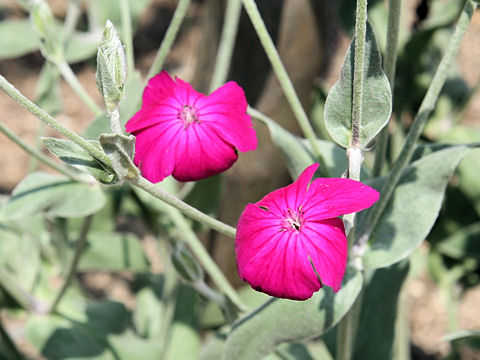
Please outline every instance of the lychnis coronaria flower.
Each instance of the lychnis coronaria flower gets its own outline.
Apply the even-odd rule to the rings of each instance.
[[[235,82],[229,82],[207,96],[194,90],[191,85],[178,78],[172,79],[167,72],[163,71],[150,80],[144,92],[142,108],[126,123],[126,130],[136,136],[136,149],[134,161],[140,168],[144,177],[153,182],[158,182],[170,175],[180,181],[193,181],[217,174],[231,167],[238,157],[237,150],[244,152],[254,150],[257,145],[257,139],[250,117],[246,112],[247,104],[244,92]]]
[[[309,298],[324,285],[329,285],[335,293],[340,289],[347,262],[347,240],[342,220],[336,216],[359,211],[369,207],[378,200],[379,194],[376,190],[355,180],[339,178],[319,178],[309,183],[319,164],[314,164],[306,168],[293,184],[279,189],[272,192],[256,203],[247,205],[239,219],[235,245],[238,272],[241,278],[246,281],[255,289],[276,297],[304,300]]]

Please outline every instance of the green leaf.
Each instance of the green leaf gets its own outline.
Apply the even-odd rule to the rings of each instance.
[[[366,278],[368,282],[365,287],[362,298],[362,307],[359,322],[358,329],[368,329],[368,331],[359,331],[356,337],[355,344],[355,350],[353,358],[360,360],[367,359],[371,360],[393,358],[392,354],[392,350],[395,334],[395,327],[399,295],[409,270],[409,265],[407,260],[387,268],[370,271]],[[374,342],[375,346],[371,346]]]
[[[65,57],[68,63],[77,63],[94,57],[97,52],[97,46],[101,39],[101,33],[96,34],[94,33],[72,32],[74,33],[69,37],[65,46]]]
[[[133,162],[133,159],[135,151],[135,138],[133,135],[115,134],[101,134],[99,138],[99,142],[108,158],[111,160],[112,166],[115,172],[120,179],[132,179],[138,176],[140,173],[138,169]]]
[[[22,56],[38,49],[40,45],[40,43],[29,21],[27,20],[4,20],[0,22],[0,46],[0,59],[16,58],[17,57]]]
[[[40,250],[37,244],[39,238],[34,239],[27,235],[6,226],[0,224],[0,267],[7,269],[24,288],[30,291],[33,287],[40,269]]]
[[[88,243],[80,260],[78,267],[80,271],[118,271],[126,269],[131,269],[137,271],[146,271],[150,268],[139,240],[135,235],[128,233],[121,234],[117,233],[95,231],[91,231],[88,235]]]
[[[276,123],[267,119],[260,120],[268,127],[273,141],[283,154],[286,160],[286,165],[292,178],[295,179],[302,173],[305,168],[316,161],[311,151],[309,142],[292,134]],[[320,150],[321,154],[332,177],[340,177],[345,171],[347,167],[347,159],[344,150],[330,141],[318,140]],[[364,172],[362,176],[369,177]]]
[[[39,212],[43,212],[51,216],[71,218],[69,217],[83,217],[94,213],[101,209],[105,203],[106,199],[104,194],[100,187],[96,184],[89,185],[72,181],[65,177],[56,175],[39,172],[36,172],[29,175],[21,181],[13,191],[8,203],[0,209],[0,220],[17,219],[33,215]]]
[[[56,315],[44,316],[34,315],[28,318],[26,328],[27,338],[32,345],[41,352],[44,357],[50,360],[65,360],[70,358],[96,360],[114,360],[115,358],[111,352],[107,350],[106,344],[90,335],[87,329],[80,325],[73,323]]]
[[[166,360],[198,359],[200,351],[200,335],[198,329],[198,313],[197,309],[198,298],[192,288],[185,286],[180,286],[176,304],[174,320],[171,326],[170,339],[164,358]]]
[[[75,319],[54,315],[43,316],[33,315],[27,320],[27,337],[30,343],[41,352],[44,357],[50,360],[82,359],[89,360],[119,360],[142,359],[158,359],[161,355],[161,348],[158,341],[149,341],[138,337],[131,329],[127,327],[130,321],[129,313],[123,304],[111,301],[107,301],[89,305],[78,310],[78,314]]]
[[[112,21],[118,29],[121,23],[120,7],[117,3],[109,0],[96,0],[88,3],[90,9],[89,13],[93,15],[92,20],[102,29],[108,19]],[[129,0],[130,10],[133,25],[135,26],[138,21],[140,16],[146,8],[153,0]]]
[[[388,122],[391,113],[392,101],[390,88],[388,80],[382,69],[381,58],[373,29],[369,23],[367,24],[365,56],[362,113],[360,135],[360,145],[365,148]],[[326,127],[334,141],[345,148],[350,146],[352,138],[352,105],[354,58],[354,45],[355,39],[353,39],[344,61],[340,78],[330,91],[325,104],[325,115]]]
[[[362,274],[349,267],[345,276],[342,289],[336,294],[332,292],[330,288],[324,287],[310,299],[303,302],[273,298],[269,300],[261,306],[238,320],[234,325],[228,336],[224,355],[224,359],[235,360],[252,360],[261,359],[274,350],[276,346],[284,342],[292,342],[320,336],[336,325],[350,308],[360,292],[362,285]]]
[[[113,184],[118,183],[118,179],[114,173],[105,170],[95,158],[94,158],[85,150],[76,144],[68,140],[55,138],[42,137],[40,139],[45,146],[57,157],[69,165],[81,171],[86,172],[93,176],[97,180],[105,184]],[[91,142],[97,146],[98,142]]]
[[[413,251],[428,235],[439,213],[447,184],[457,165],[470,150],[468,146],[453,146],[423,157],[409,165],[403,172],[398,185],[392,197],[380,219],[369,240],[369,245],[363,258],[364,268],[377,268],[389,266],[409,256]],[[368,212],[360,212],[357,226],[361,228]],[[380,190],[383,181],[377,181],[371,185]]]

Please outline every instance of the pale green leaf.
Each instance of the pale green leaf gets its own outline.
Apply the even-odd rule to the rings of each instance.
[[[392,197],[371,236],[369,240],[369,245],[364,256],[363,261],[365,268],[377,268],[389,266],[409,256],[413,251],[428,235],[439,213],[447,184],[457,165],[470,150],[469,146],[452,146],[452,147],[437,151],[410,164],[403,172],[398,185]],[[366,217],[366,212],[362,212],[359,217],[357,226],[361,228]],[[380,190],[383,181],[377,181],[371,185]]]
[[[44,137],[40,139],[47,148],[56,156],[67,164],[79,170],[90,174],[99,181],[106,184],[114,184],[118,182],[115,174],[110,171],[105,170],[98,161],[93,158],[88,152],[76,144],[66,139],[50,138]],[[99,146],[97,142],[95,144]]]
[[[261,306],[238,320],[234,325],[228,336],[223,359],[234,360],[254,360],[261,359],[275,349],[277,345],[286,342],[293,342],[320,336],[336,325],[350,308],[360,292],[362,285],[362,275],[349,267],[345,276],[342,288],[337,294],[333,293],[330,288],[324,287],[311,298],[305,301],[297,301],[273,298],[269,300]]]
[[[88,243],[80,260],[79,267],[79,271],[118,271],[126,269],[131,269],[137,271],[147,271],[150,267],[144,254],[143,249],[139,240],[135,235],[127,233],[117,233],[92,231],[87,235]]]
[[[365,148],[388,122],[391,113],[392,101],[390,88],[388,80],[382,69],[381,57],[372,27],[367,23],[365,56],[362,113],[359,144]],[[327,129],[334,141],[346,148],[351,144],[352,136],[352,103],[354,60],[354,39],[345,58],[340,79],[331,89],[325,104],[325,120]]]
[[[359,331],[355,340],[355,349],[353,359],[358,360],[368,359],[371,360],[383,360],[387,358],[393,358],[392,351],[395,334],[395,325],[397,314],[397,308],[399,299],[399,295],[409,270],[409,264],[405,261],[394,265],[390,267],[367,272],[365,281],[366,283],[362,297],[362,307],[359,322],[359,329],[368,329],[368,331]],[[375,342],[375,346],[370,345]]]
[[[0,59],[5,59],[19,57],[27,54],[38,49],[40,45],[39,41],[29,21],[27,20],[4,20],[0,22]]]
[[[20,218],[43,212],[51,216],[62,217],[83,217],[94,213],[101,209],[105,203],[105,196],[101,188],[96,184],[88,185],[84,183],[80,183],[70,180],[67,177],[39,172],[36,172],[29,175],[21,181],[13,191],[8,203],[0,209],[0,219],[4,220]]]

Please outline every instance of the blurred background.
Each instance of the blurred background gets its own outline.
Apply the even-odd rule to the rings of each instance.
[[[407,310],[412,354],[415,359],[440,359],[450,354],[451,344],[444,339],[445,334],[460,329],[480,329],[480,155],[477,149],[464,160],[448,189],[446,201],[431,235],[412,257],[410,274],[402,295],[402,304]],[[258,7],[278,48],[289,74],[319,136],[328,139],[323,123],[323,105],[329,89],[338,79],[342,63],[353,32],[355,4],[354,0],[257,0]],[[392,125],[392,137],[388,152],[390,160],[395,158],[443,52],[463,2],[459,0],[403,0]],[[33,32],[26,26],[13,29],[5,24],[12,22],[25,22],[28,18],[22,1],[0,0],[0,72],[25,95],[41,104],[64,125],[83,134],[95,118],[65,82],[58,79],[59,101],[42,98],[46,91],[39,86],[39,76],[45,62]],[[480,12],[476,11],[455,65],[423,135],[422,142],[480,142]],[[213,69],[226,3],[221,0],[195,0],[191,5],[165,66],[170,73],[190,82],[198,90],[206,93]],[[219,204],[212,209],[225,222],[235,225],[240,213],[246,204],[291,181],[280,153],[271,142],[268,131],[262,124],[254,123],[260,138],[258,151],[240,155],[238,163],[223,176]],[[247,16],[242,12],[229,79],[237,81],[245,90],[249,103],[294,133],[301,134]],[[67,49],[67,57],[82,84],[99,105],[103,106],[95,81],[95,59],[96,49],[106,17],[119,24],[119,5],[113,0],[79,1],[76,49]],[[174,0],[132,0],[136,68],[145,76],[167,29],[176,5]],[[0,192],[7,195],[26,174],[39,165],[0,133]],[[91,272],[82,277],[85,288],[97,297],[106,297],[121,301],[129,307],[134,307],[135,299],[131,294],[129,274]],[[56,135],[4,94],[0,93],[1,121],[33,146],[39,134]],[[208,231],[202,235],[209,250],[234,284],[242,285],[236,273],[232,242]],[[388,1],[370,0],[369,15],[381,49],[385,50]],[[68,0],[48,0],[52,10],[59,20],[65,19],[69,6]],[[454,355],[464,359],[480,359],[480,352],[471,344]],[[127,212],[117,220],[117,228],[139,226]]]

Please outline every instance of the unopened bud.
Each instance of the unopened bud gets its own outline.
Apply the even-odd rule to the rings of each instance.
[[[47,3],[42,0],[33,0],[30,15],[30,20],[37,36],[40,41],[40,48],[43,55],[52,62],[57,63],[63,60],[63,41],[54,17]]]
[[[174,267],[178,274],[184,281],[189,282],[194,282],[198,281],[203,278],[203,273],[202,269],[196,260],[187,248],[182,245],[178,245],[174,250],[171,255],[171,261]]]
[[[102,41],[98,48],[97,57],[97,65],[96,80],[97,86],[104,99],[108,110],[112,110],[117,106],[123,95],[124,85],[127,75],[127,65],[125,52],[116,30],[111,22],[107,20],[103,34]]]

